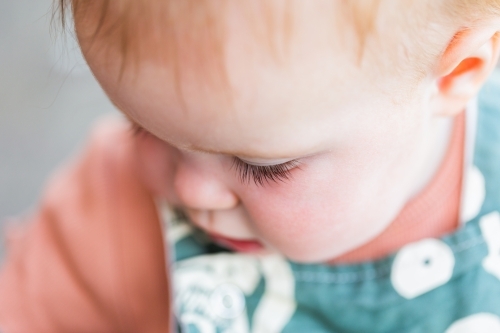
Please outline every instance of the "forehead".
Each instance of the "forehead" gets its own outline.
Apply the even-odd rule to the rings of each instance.
[[[275,1],[271,10],[277,13],[288,11],[292,24],[278,14],[269,19],[274,29],[260,30],[253,15],[261,9],[244,7],[228,1],[225,11],[221,54],[211,45],[199,48],[207,42],[198,36],[191,37],[186,33],[178,35],[186,37],[186,43],[176,44],[176,62],[144,57],[133,67],[122,68],[115,60],[118,50],[111,50],[98,43],[108,43],[105,38],[95,40],[87,46],[83,37],[83,49],[96,76],[117,106],[141,125],[159,137],[178,146],[260,157],[293,157],[322,149],[322,145],[336,136],[339,141],[352,127],[352,112],[369,109],[367,103],[380,99],[381,90],[374,89],[372,84],[375,73],[366,62],[359,65],[359,44],[354,26],[345,17],[341,2],[299,2],[292,8],[287,9],[282,2]],[[143,54],[158,52],[172,40],[161,40],[157,43],[141,43]],[[260,37],[263,30],[270,42],[269,46]],[[383,87],[383,78],[378,78],[378,86]]]

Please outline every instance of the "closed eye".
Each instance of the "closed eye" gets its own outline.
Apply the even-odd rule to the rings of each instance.
[[[300,168],[300,162],[297,160],[288,161],[284,163],[273,165],[254,165],[247,163],[236,157],[234,157],[232,166],[237,172],[242,183],[248,184],[251,180],[257,185],[262,186],[266,183],[272,182],[276,183],[280,182],[284,182],[291,179],[291,170],[295,168]]]
[[[291,169],[300,168],[300,162],[297,160],[291,160],[283,163],[272,165],[258,165],[250,164],[234,156],[232,166],[237,172],[241,181],[242,182],[247,184],[253,181],[256,185],[263,186],[267,183],[272,182],[276,183],[280,182],[284,182],[291,179]],[[144,128],[131,120],[131,126],[130,128],[134,136],[140,136],[149,134]]]

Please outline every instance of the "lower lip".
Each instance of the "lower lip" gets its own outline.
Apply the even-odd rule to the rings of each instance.
[[[251,241],[231,239],[215,235],[211,235],[211,238],[216,242],[221,245],[229,248],[236,251],[241,252],[255,252],[263,249],[264,248],[260,242],[255,241]]]

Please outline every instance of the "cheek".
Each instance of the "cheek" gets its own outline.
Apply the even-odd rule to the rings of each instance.
[[[172,184],[171,179],[173,176],[174,168],[175,150],[167,144],[160,140],[149,134],[145,133],[146,134],[139,134],[136,140],[136,146],[139,159],[139,175],[150,191],[156,196],[161,196],[170,201],[171,197],[168,184]]]
[[[242,195],[242,200],[254,224],[254,228],[259,235],[282,253],[295,260],[313,260],[326,259],[337,254],[351,245],[352,237],[360,226],[356,221],[362,220],[358,216],[362,211],[364,191],[360,191],[360,184],[367,183],[362,180],[354,183],[352,174],[343,173],[330,167],[320,165],[314,167],[296,171],[293,180],[288,183],[274,184],[270,186],[255,188]],[[353,187],[353,183],[359,186]]]
[[[365,153],[355,152],[349,155],[319,158],[309,163],[301,170],[294,171],[293,180],[287,183],[281,183],[263,187],[252,187],[240,192],[242,202],[251,218],[256,233],[285,256],[298,261],[318,261],[331,259],[361,245],[379,233],[391,220],[400,203],[399,195],[394,195],[393,188],[387,185],[392,176],[391,164],[387,162],[387,156],[374,158]]]

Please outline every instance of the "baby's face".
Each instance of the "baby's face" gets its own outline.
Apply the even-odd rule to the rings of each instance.
[[[367,52],[360,61],[359,45],[353,27],[337,18],[346,27],[341,33],[332,22],[332,10],[326,11],[316,4],[303,2],[301,11],[294,14],[294,27],[283,56],[274,56],[255,36],[236,8],[231,8],[227,20],[224,62],[229,85],[206,84],[205,75],[194,68],[182,68],[181,99],[173,77],[171,65],[142,61],[135,70],[125,70],[122,80],[118,80],[119,64],[109,62],[103,52],[98,52],[100,40],[90,48],[83,39],[82,48],[95,75],[116,105],[150,134],[137,136],[143,175],[156,194],[166,197],[172,205],[182,207],[196,225],[238,250],[254,249],[254,244],[234,242],[234,239],[256,241],[296,261],[311,262],[328,260],[366,243],[387,227],[402,207],[421,186],[432,116],[427,110],[430,77],[413,86],[410,94],[410,79],[391,71],[381,70],[382,64]]]

